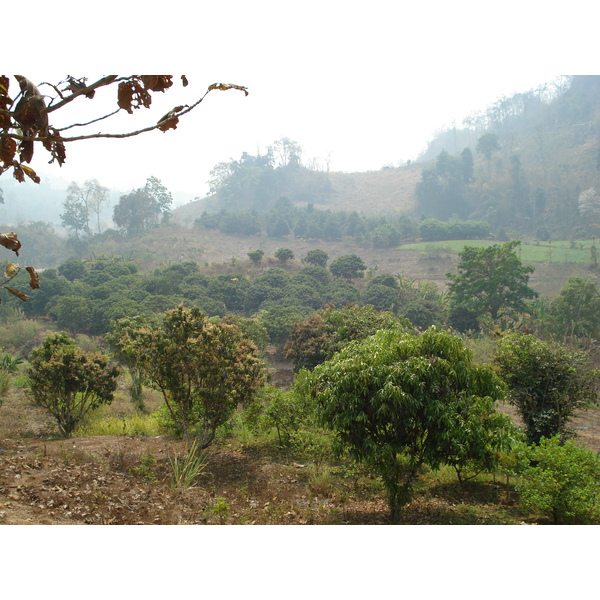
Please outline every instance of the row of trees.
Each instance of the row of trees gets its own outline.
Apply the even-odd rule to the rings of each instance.
[[[172,195],[156,177],[150,176],[143,187],[135,189],[120,198],[118,204],[114,206],[113,215],[113,220],[117,227],[128,234],[139,233],[159,224],[168,222],[171,216]],[[62,225],[78,239],[82,235],[89,239],[92,235],[101,233],[101,223],[100,219],[103,209],[109,202],[109,190],[99,184],[96,179],[86,180],[82,185],[72,181],[67,190],[67,197],[63,204],[63,211],[60,216]],[[92,218],[95,222],[94,228],[91,224]]]
[[[311,203],[305,208],[294,206],[288,198],[280,198],[273,207],[265,211],[246,211],[234,212],[223,209],[218,212],[204,212],[201,217],[195,220],[195,225],[209,229],[217,229],[223,233],[235,235],[264,235],[277,238],[291,236],[299,238],[335,241],[347,237],[354,239],[357,243],[378,248],[390,248],[398,246],[402,241],[419,237],[426,241],[461,239],[479,239],[487,237],[490,232],[488,223],[483,221],[464,221],[456,220],[449,223],[434,219],[427,219],[417,222],[405,215],[388,215],[370,216],[360,215],[356,212],[334,211],[327,209],[318,209]]]
[[[407,216],[363,216],[355,212],[336,211],[317,209],[311,202],[304,208],[295,206],[288,198],[279,198],[271,208],[265,211],[232,211],[223,209],[212,213],[204,212],[200,218],[195,220],[195,225],[210,229],[217,229],[224,233],[238,235],[263,235],[279,238],[291,235],[298,238],[317,239],[328,241],[340,240],[344,237],[350,237],[362,244],[369,244],[381,249],[396,246],[404,239],[416,237],[416,226]]]
[[[210,316],[224,316],[230,313],[259,320],[273,342],[282,345],[289,339],[293,324],[330,305],[340,308],[349,304],[366,305],[408,319],[414,326],[424,330],[431,325],[450,326],[461,332],[491,330],[495,327],[526,326],[539,335],[599,337],[600,333],[600,294],[595,281],[573,276],[555,299],[539,298],[527,283],[534,267],[522,264],[517,255],[518,241],[481,248],[467,247],[461,252],[457,272],[448,274],[448,291],[442,295],[434,284],[385,273],[369,272],[359,255],[346,255],[331,261],[323,250],[312,250],[298,264],[291,249],[280,248],[275,254],[281,265],[272,267],[263,266],[264,253],[259,250],[249,252],[249,262],[212,277],[202,274],[200,265],[191,262],[157,268],[152,275],[139,273],[135,262],[103,256],[88,261],[68,260],[57,269],[47,269],[39,275],[40,288],[24,304],[16,298],[5,300],[2,309],[5,313],[17,302],[26,315],[49,316],[70,333],[104,334],[109,330],[110,322],[120,318],[161,313],[182,303],[199,308]]]

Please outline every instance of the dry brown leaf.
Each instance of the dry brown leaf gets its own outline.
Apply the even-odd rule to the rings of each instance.
[[[16,234],[14,232],[10,232],[12,233],[0,234],[0,245],[10,250],[14,251],[17,256],[19,255],[18,251],[21,247],[21,243],[18,239]]]
[[[39,281],[39,277],[37,273],[33,267],[26,267],[26,271],[30,274],[30,280],[29,284],[32,289],[39,289],[40,286]]]
[[[163,92],[167,89],[173,84],[171,75],[142,75],[141,79],[145,89],[148,89],[155,92]]]
[[[118,106],[126,110],[129,114],[133,114],[133,109],[137,109],[142,106],[149,108],[153,99],[150,94],[138,80],[134,79],[129,79],[126,81],[119,83],[118,90]]]
[[[9,263],[5,268],[5,272],[4,274],[7,279],[13,277],[20,269],[19,265],[16,263]]]
[[[9,292],[23,301],[27,301],[28,297],[23,293],[16,289],[11,287],[5,286],[5,289],[9,291]]]
[[[26,175],[34,182],[39,184],[41,180],[39,176],[37,174],[32,168],[25,165],[20,165],[21,168],[25,174]]]
[[[8,111],[13,101],[8,95],[9,83],[9,78],[3,75],[0,78],[0,110]],[[0,129],[10,126],[11,120],[9,114],[0,114]]]
[[[33,156],[34,148],[34,144],[33,140],[24,140],[19,143],[20,161],[21,163],[25,162],[30,163]]]
[[[67,77],[68,86],[65,88],[73,93],[80,92],[81,90],[85,90],[87,86],[86,82],[87,78],[76,79],[70,76]],[[91,90],[91,91],[84,94],[87,98],[92,99],[95,94],[95,90]]]
[[[47,140],[43,142],[44,147],[51,153],[52,157],[51,164],[56,160],[60,167],[65,162],[66,158],[66,150],[63,142],[60,139],[51,141]],[[53,135],[58,135],[57,131],[50,128],[50,133]]]
[[[42,137],[46,137],[48,133],[48,117],[46,111],[46,106],[44,97],[36,86],[28,79],[19,75],[15,75],[23,94],[14,111],[14,119],[20,124],[23,131],[26,135],[34,135],[38,132]]]
[[[184,106],[178,106],[171,110],[158,121],[159,125],[158,127],[161,131],[165,132],[169,129],[176,129],[180,119],[175,115],[186,107]]]
[[[7,166],[12,164],[16,152],[17,146],[16,142],[12,138],[6,137],[0,138],[0,160]]]
[[[230,84],[216,83],[209,86],[208,89],[210,91],[217,89],[223,91],[231,89],[236,89],[244,92],[247,97],[249,92],[245,86],[235,85],[237,84]]]

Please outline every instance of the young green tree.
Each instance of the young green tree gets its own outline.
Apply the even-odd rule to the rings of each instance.
[[[48,410],[55,419],[62,435],[69,437],[76,427],[86,416],[89,412],[104,404],[110,404],[113,399],[113,394],[117,387],[118,368],[110,363],[107,357],[99,353],[88,354],[75,347],[75,342],[65,332],[49,333],[40,347],[32,351],[30,358],[31,367],[27,371],[32,399],[35,404]]]
[[[170,210],[173,200],[171,192],[162,184],[161,180],[153,176],[147,178],[144,188],[148,195],[154,199],[157,204],[161,214],[163,223],[167,223],[171,219],[171,214]]]
[[[395,329],[408,330],[410,325],[407,321],[397,318],[389,312],[380,312],[370,305],[362,306],[351,305],[341,308],[328,307],[310,315],[306,320],[296,323],[292,328],[290,338],[285,346],[286,359],[293,361],[295,371],[305,368],[312,369],[321,363],[329,359],[337,352],[352,341],[362,340],[382,329]]]
[[[447,277],[451,280],[448,287],[448,298],[451,309],[460,309],[469,311],[479,322],[487,315],[494,323],[515,317],[526,310],[526,300],[537,297],[537,293],[528,286],[529,274],[535,270],[531,265],[523,265],[515,250],[520,243],[518,240],[480,248],[465,246],[459,256],[461,260],[458,266],[458,274],[447,273]]]
[[[362,259],[356,255],[345,255],[336,259],[330,264],[329,269],[332,274],[337,277],[341,277],[350,280],[350,279],[363,277],[363,273],[367,268]]]
[[[260,249],[256,249],[258,250],[249,251],[247,254],[250,260],[255,264],[259,264],[264,256],[264,251]]]
[[[491,177],[491,160],[493,152],[499,150],[500,148],[497,135],[492,133],[486,133],[479,138],[476,148],[476,151],[483,155],[488,163],[488,181]]]
[[[594,281],[577,276],[570,278],[558,296],[552,300],[550,307],[550,315],[553,322],[555,332],[559,335],[564,336],[592,337],[597,338],[600,334],[600,292]]]
[[[158,219],[161,213],[161,207],[159,203],[150,193],[146,188],[138,188],[128,194],[121,196],[118,204],[114,206],[113,213],[113,220],[118,227],[124,230],[129,234],[141,232],[146,230],[158,224]]]
[[[189,441],[193,433],[201,450],[208,447],[213,441],[217,428],[231,417],[239,403],[246,403],[252,400],[256,391],[263,385],[266,379],[264,365],[257,355],[255,344],[243,337],[236,326],[223,323],[212,323],[198,308],[186,308],[181,305],[175,309],[166,312],[161,327],[144,327],[133,332],[126,331],[117,343],[120,351],[136,357],[137,366],[150,384],[161,392],[172,420]]]
[[[308,252],[306,256],[302,260],[302,262],[322,267],[326,267],[329,258],[328,254],[324,251],[319,249],[313,249]]]
[[[280,248],[274,252],[274,257],[276,258],[284,264],[289,260],[294,260],[294,253],[291,249],[285,248]]]
[[[516,332],[508,332],[499,341],[494,361],[502,378],[507,383],[509,400],[517,409],[523,421],[529,443],[538,443],[542,437],[549,438],[559,434],[563,439],[569,435],[568,425],[573,416],[575,410],[597,399],[596,384],[598,372],[589,367],[589,358],[584,352],[572,351],[560,344],[543,342],[530,334],[522,335]]]
[[[138,331],[153,324],[153,320],[140,314],[132,317],[124,317],[110,323],[110,327],[111,331],[105,336],[106,341],[111,345],[115,356],[121,364],[127,367],[131,378],[131,383],[129,387],[130,397],[132,404],[139,410],[143,412],[146,408],[143,399],[143,387],[146,382],[144,375],[139,366],[135,349],[135,344],[131,343],[135,338]],[[122,343],[125,341],[129,342],[126,344]]]
[[[54,302],[52,307],[48,312],[49,316],[54,320],[59,328],[66,330],[72,335],[89,332],[92,319],[93,303],[91,299],[81,296],[70,295],[60,297]]]
[[[387,491],[392,519],[397,519],[401,508],[411,499],[415,480],[422,466],[427,464],[434,469],[445,463],[456,464],[461,460],[457,439],[464,444],[474,442],[470,435],[478,435],[478,427],[471,432],[472,415],[493,409],[493,401],[503,397],[503,384],[490,366],[473,364],[471,352],[465,347],[461,339],[433,327],[417,337],[397,329],[383,330],[361,342],[350,343],[330,360],[316,367],[312,376],[312,392],[319,407],[323,424],[337,434],[338,451],[347,451],[351,457],[374,468],[382,478]]]
[[[527,510],[550,517],[554,524],[587,524],[600,522],[600,460],[597,453],[569,442],[563,443],[558,436],[551,438],[542,438],[540,442],[529,449],[527,453],[530,463],[523,473],[517,488],[522,506]]]

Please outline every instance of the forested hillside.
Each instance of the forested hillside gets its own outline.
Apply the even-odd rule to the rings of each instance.
[[[323,165],[303,164],[300,146],[284,137],[265,155],[254,156],[244,153],[241,159],[217,165],[213,172],[210,197],[192,203],[175,211],[176,219],[189,224],[203,213],[253,211],[260,213],[271,209],[280,197],[286,197],[295,207],[312,203],[318,208],[369,215],[373,214],[396,215],[400,213],[417,223],[424,218],[485,221],[499,240],[524,235],[540,239],[584,239],[597,233],[600,220],[600,197],[597,193],[600,177],[600,76],[576,76],[563,78],[542,88],[506,97],[465,120],[462,126],[440,132],[429,144],[426,152],[413,164],[365,173],[330,173]]]

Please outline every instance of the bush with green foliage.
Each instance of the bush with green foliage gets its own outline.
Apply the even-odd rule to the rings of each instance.
[[[526,434],[530,443],[538,443],[542,437],[550,438],[558,434],[564,439],[570,434],[568,426],[576,410],[597,399],[596,384],[598,372],[590,368],[588,355],[580,351],[573,351],[563,345],[545,342],[530,334],[522,335],[516,332],[508,332],[500,339],[494,361],[502,378],[507,383],[509,400],[516,408],[523,421]]]
[[[531,464],[523,472],[517,489],[522,507],[532,513],[549,517],[554,524],[581,524],[600,523],[600,458],[597,453],[570,442],[562,444],[558,436],[540,439],[539,444],[533,446],[526,452]]]
[[[363,341],[349,344],[330,360],[316,367],[312,373],[311,387],[323,424],[336,434],[338,452],[346,451],[354,460],[368,464],[381,476],[387,491],[392,519],[397,519],[401,508],[412,498],[415,480],[424,464],[436,469],[443,464],[466,465],[468,458],[485,458],[488,449],[493,452],[498,438],[504,444],[505,436],[494,434],[496,423],[487,417],[493,412],[493,401],[503,399],[503,384],[490,366],[473,364],[472,355],[459,338],[432,327],[418,337],[398,329],[382,330]],[[483,451],[475,437],[480,434],[483,421],[487,432]],[[499,426],[504,427],[505,421],[500,419]]]
[[[22,364],[25,360],[21,357],[15,357],[2,349],[0,349],[0,406],[2,403],[2,397],[6,395],[11,388],[13,376],[17,373],[18,366]]]
[[[596,282],[582,277],[571,277],[558,296],[552,300],[550,307],[550,316],[555,333],[560,336],[592,337],[596,338],[600,336],[600,294]]]
[[[327,264],[329,258],[328,254],[324,251],[319,249],[313,249],[308,252],[306,256],[301,261],[312,265],[319,266],[325,268]]]
[[[257,357],[255,345],[242,335],[238,327],[221,322],[213,323],[198,309],[181,306],[166,312],[160,326],[143,327],[132,331],[125,331],[116,344],[120,351],[135,358],[136,364],[146,380],[162,394],[171,419],[189,441],[194,434],[201,449],[208,447],[213,441],[217,428],[232,416],[238,404],[250,402],[259,388],[264,384],[266,376],[263,362]]]
[[[279,248],[274,252],[274,257],[284,264],[288,261],[294,259],[294,253],[291,249],[285,248]]]
[[[256,249],[258,250],[249,251],[247,254],[248,258],[255,264],[259,264],[264,256],[264,251],[260,249]]]
[[[482,239],[486,237],[490,231],[489,224],[484,221],[454,221],[446,222],[433,219],[424,219],[419,225],[419,233],[421,238],[425,241],[462,240]]]
[[[483,319],[489,318],[494,325],[514,318],[526,310],[526,300],[537,297],[537,293],[528,286],[529,274],[535,270],[531,265],[523,265],[516,252],[520,241],[512,241],[501,245],[497,244],[480,248],[466,246],[459,255],[458,274],[447,273],[447,277],[451,280],[448,287],[448,301],[451,309],[467,310],[481,323]],[[458,328],[459,322],[452,325]]]
[[[341,277],[348,280],[351,279],[363,277],[364,272],[367,268],[362,259],[356,255],[352,254],[353,255],[345,255],[338,258],[331,262],[329,269],[332,274],[337,277]]]
[[[62,435],[68,437],[90,412],[102,405],[111,403],[117,386],[118,367],[110,364],[108,357],[100,353],[84,353],[75,346],[75,341],[63,332],[48,334],[40,347],[32,351],[30,357],[31,365],[27,372],[32,400],[37,405],[48,410],[55,419]]]
[[[390,312],[380,312],[370,305],[363,306],[349,305],[342,308],[328,307],[310,315],[306,320],[294,324],[289,339],[284,348],[287,359],[293,362],[295,371],[305,368],[310,369],[327,360],[352,341],[362,340],[382,329],[398,329],[405,330],[411,326],[406,320],[396,318]]]

